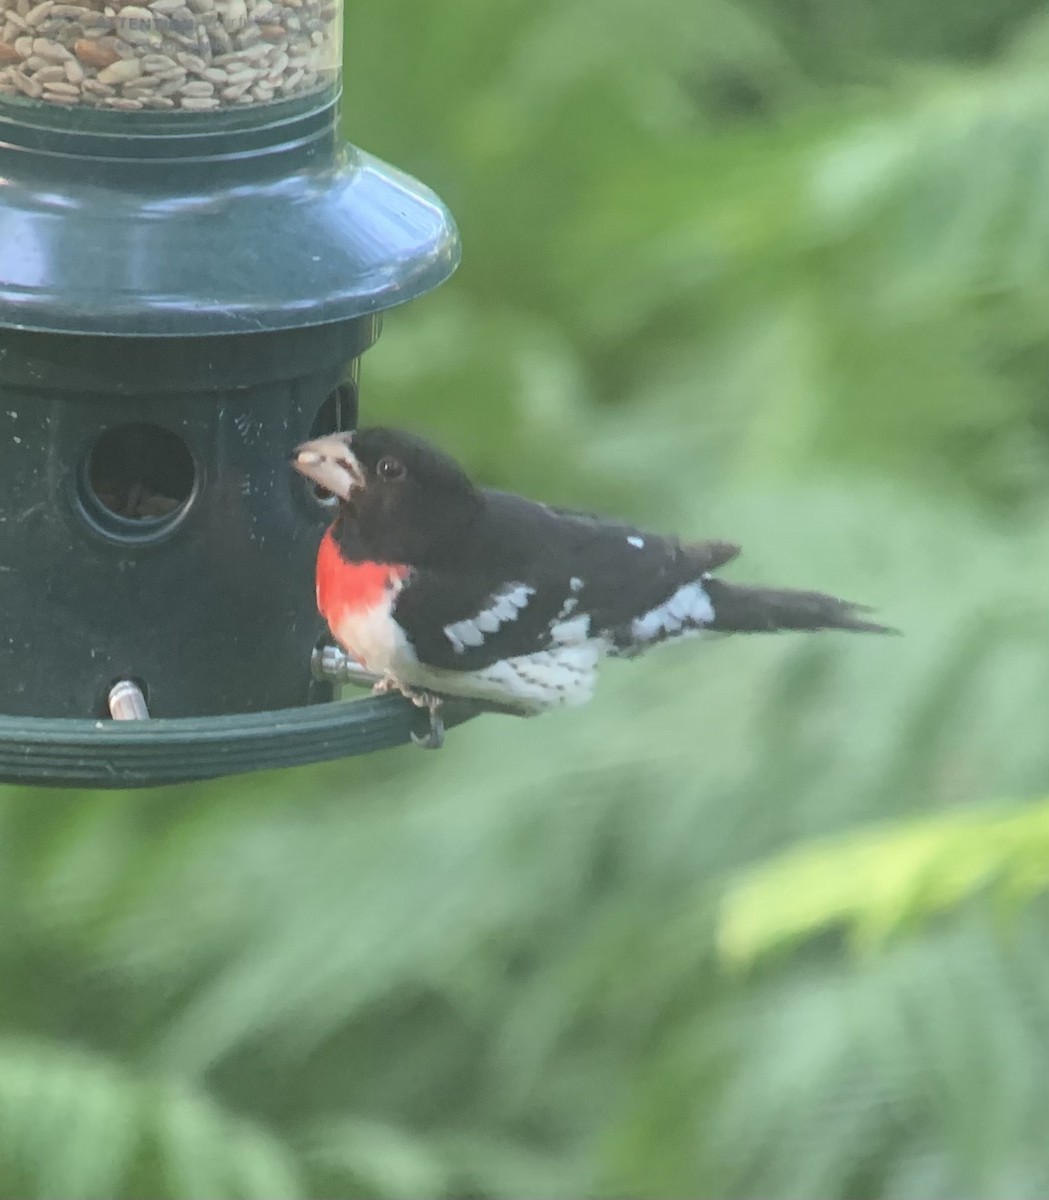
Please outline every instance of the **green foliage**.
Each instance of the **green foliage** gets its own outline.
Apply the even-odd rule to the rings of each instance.
[[[1047,861],[1043,812],[971,809],[1001,796],[1045,795],[1049,680],[1049,478],[1045,69],[1049,12],[1032,0],[784,5],[773,0],[435,0],[349,4],[345,122],[349,139],[426,179],[450,203],[464,233],[464,266],[440,292],[391,315],[362,372],[365,416],[429,430],[491,483],[747,546],[733,577],[828,589],[876,605],[906,637],[737,639],[611,666],[590,709],[531,721],[489,717],[457,730],[440,756],[405,751],[298,771],[139,794],[0,792],[0,1195],[27,1197],[535,1197],[1038,1198],[1048,1194],[1049,940],[1041,898],[999,922],[985,883],[1040,888]],[[936,911],[939,919],[858,957],[831,937],[793,943],[811,930],[844,923],[866,935]],[[725,968],[718,934],[738,957],[783,944],[745,973]]]
[[[965,900],[982,891],[995,891],[1012,900],[1026,900],[1049,887],[1049,805],[1042,803],[989,814],[970,809],[922,820],[907,820],[894,827],[876,827],[806,844],[736,880],[724,900],[719,944],[728,958],[746,963],[765,952],[829,928],[851,926],[859,943],[873,946],[905,924],[920,924],[931,916],[955,909]]]
[[[170,1195],[256,1200],[275,1195],[294,1200],[302,1194],[295,1166],[285,1148],[268,1133],[182,1084],[138,1075],[67,1046],[14,1040],[0,1046],[0,1195],[15,1197],[26,1195],[108,1197],[118,1194],[151,1194],[157,1186]]]

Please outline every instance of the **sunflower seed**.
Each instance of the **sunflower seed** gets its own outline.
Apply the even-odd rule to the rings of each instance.
[[[33,42],[33,50],[35,54],[42,58],[52,61],[64,61],[73,57],[70,51],[56,41],[43,38],[35,38]]]
[[[137,59],[121,59],[100,71],[97,77],[100,82],[108,84],[116,84],[129,82],[142,74],[141,62]]]
[[[54,6],[54,0],[42,0],[42,2],[29,10],[25,15],[25,20],[27,27],[33,27],[37,26],[45,20]]]

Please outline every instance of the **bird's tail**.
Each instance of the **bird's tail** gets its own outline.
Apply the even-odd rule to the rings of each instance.
[[[900,631],[868,619],[863,614],[871,611],[868,607],[839,599],[823,593],[769,588],[732,583],[709,577],[702,581],[714,611],[714,620],[707,627],[713,630],[736,632],[814,631],[832,629],[872,633],[896,633]]]

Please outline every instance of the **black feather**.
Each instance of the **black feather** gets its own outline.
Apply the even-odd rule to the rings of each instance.
[[[711,626],[713,630],[728,632],[814,631],[832,629],[885,634],[899,632],[862,616],[869,608],[822,593],[788,589],[778,589],[732,583],[710,578],[704,584],[714,610],[715,620]]]

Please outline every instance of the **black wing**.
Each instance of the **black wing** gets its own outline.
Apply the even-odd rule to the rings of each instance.
[[[397,599],[392,613],[407,635],[419,659],[432,667],[461,671],[475,671],[502,660],[536,652],[551,645],[551,631],[563,602],[558,588],[540,589],[513,579],[455,575],[429,570],[417,570]],[[523,601],[519,606],[511,601],[516,595]]]
[[[632,620],[664,604],[678,589],[731,560],[740,550],[733,544],[714,541],[690,545],[642,531],[636,527],[562,509],[555,509],[504,493],[487,492],[487,512],[476,539],[455,572],[419,570],[399,596],[393,611],[422,661],[439,668],[472,672],[506,658],[530,654],[578,637],[604,635],[620,650],[629,646]]]

